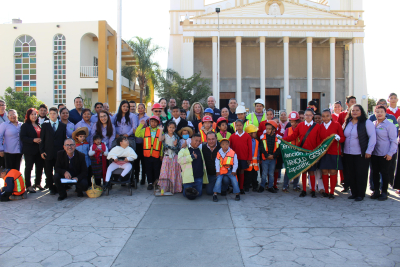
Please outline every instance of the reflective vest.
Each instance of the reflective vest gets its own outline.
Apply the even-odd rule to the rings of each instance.
[[[234,162],[234,159],[235,153],[231,148],[226,154],[224,158],[223,159],[219,152],[217,154],[217,159],[219,160],[220,164],[220,174],[227,174],[230,167],[233,166]],[[227,166],[228,164],[229,168],[228,168],[224,166]]]
[[[257,127],[258,127],[260,122],[258,120],[257,115],[256,117],[255,113],[253,113],[249,114],[246,118],[249,122],[250,120],[250,124],[252,124]],[[263,115],[261,121],[261,122],[266,120],[266,113],[263,113]]]
[[[12,194],[15,195],[21,195],[25,193],[25,180],[22,175],[18,170],[12,169],[6,174],[6,177],[12,177],[14,180],[14,189]],[[5,178],[4,186],[7,187],[6,179]]]
[[[248,169],[245,169],[245,171],[252,171],[254,167],[255,172],[259,170],[259,166],[257,158],[259,146],[259,144],[258,140],[254,140],[256,141],[255,151],[251,162]]]
[[[289,142],[293,145],[298,146],[300,144],[300,140],[298,137],[296,140]],[[291,136],[294,132],[293,128],[291,127],[289,127],[288,130],[288,136]]]
[[[250,123],[248,119],[244,124],[243,129],[244,132],[247,125],[248,126]],[[236,132],[236,125],[235,127],[236,123],[237,122],[233,122],[231,125],[232,129],[233,127],[234,132]]]
[[[202,130],[200,130],[201,140],[202,144],[203,142],[207,142],[207,137],[206,139],[207,134]],[[213,130],[212,128],[212,132],[215,132],[214,128]]]
[[[162,144],[159,140],[160,135],[161,133],[160,129],[157,129],[156,136],[155,136],[153,144],[152,145],[151,131],[150,127],[146,127],[145,133],[143,141],[143,153],[144,157],[149,157],[151,156],[155,158],[159,158],[160,156],[160,152],[162,145]]]
[[[217,123],[215,122],[213,122],[212,127],[215,131],[217,128]],[[203,122],[200,122],[198,125],[198,129],[201,129],[203,126]]]
[[[263,145],[266,152],[268,153],[268,147],[266,141],[266,135],[264,135],[263,141]],[[275,137],[275,141],[274,150],[273,152],[274,154],[279,146],[278,139],[279,138]],[[267,159],[263,153],[262,155],[262,159],[265,160]]]

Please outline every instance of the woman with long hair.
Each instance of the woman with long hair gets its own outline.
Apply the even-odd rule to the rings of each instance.
[[[71,122],[69,120],[69,110],[65,107],[60,110],[60,122],[65,123],[67,127],[66,126],[67,133],[67,137],[70,138],[72,137],[72,134],[75,129],[75,125]]]
[[[196,134],[197,133],[199,132],[198,126],[199,124],[202,120],[204,116],[204,109],[202,105],[198,102],[194,102],[196,103],[193,103],[190,109],[190,111],[188,121],[191,121],[194,126]]]
[[[344,169],[344,176],[346,177],[346,181],[350,186],[352,195],[347,198],[352,199],[356,201],[361,201],[364,199],[368,178],[368,171],[370,159],[376,143],[376,134],[374,124],[367,117],[366,113],[360,104],[354,104],[349,110],[345,119],[344,126],[343,125],[345,138],[343,159]]]
[[[91,137],[89,141],[91,147],[93,144],[93,138],[96,134],[97,135],[101,136],[102,138],[101,142],[104,142],[109,150],[110,150],[112,146],[112,142],[114,141],[116,132],[114,127],[111,122],[111,118],[110,113],[104,110],[103,110],[99,112],[98,117],[99,117],[98,121],[94,124],[93,125],[91,131]]]
[[[170,112],[168,112],[167,100],[165,98],[161,98],[158,103],[161,105],[162,109],[161,116],[160,114],[161,121],[163,125],[169,120],[173,117],[172,116]]]
[[[115,137],[118,138],[119,136],[123,136],[127,137],[131,147],[135,150],[135,143],[134,136],[135,130],[137,127],[137,116],[132,113],[130,113],[130,109],[129,102],[125,100],[123,100],[120,104],[118,111],[112,118],[112,123],[115,127],[116,133]],[[114,140],[113,146],[117,145],[116,144],[116,140]]]
[[[40,155],[39,145],[41,141],[40,135],[41,131],[41,128],[39,124],[38,111],[34,108],[29,108],[26,113],[24,124],[21,125],[20,138],[22,142],[22,154],[24,155],[25,163],[25,170],[24,175],[27,191],[30,193],[36,193],[35,188],[37,188],[40,190],[45,190],[41,185],[41,179],[44,165],[44,161]],[[33,165],[35,165],[35,183],[32,187],[31,178],[31,172],[33,168]]]

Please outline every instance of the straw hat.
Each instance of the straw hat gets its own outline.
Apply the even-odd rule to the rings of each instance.
[[[185,127],[181,128],[178,132],[178,135],[182,137],[182,132],[184,131],[188,131],[189,135],[189,137],[192,137],[193,133],[193,131],[191,127]]]
[[[84,131],[85,132],[85,136],[87,139],[88,135],[88,128],[86,127],[80,127],[76,129],[72,134],[72,139],[76,140],[76,137],[77,133]]]

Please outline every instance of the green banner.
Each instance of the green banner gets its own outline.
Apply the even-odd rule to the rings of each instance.
[[[286,173],[291,180],[299,176],[303,172],[307,171],[311,167],[323,156],[324,156],[330,146],[335,139],[335,135],[334,134],[324,140],[316,149],[312,151],[304,149],[300,147],[295,146],[281,139],[280,149],[286,169]]]

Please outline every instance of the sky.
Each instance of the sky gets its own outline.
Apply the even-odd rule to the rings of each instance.
[[[400,62],[400,36],[397,29],[400,6],[400,1],[380,1],[364,0],[364,18],[366,27],[365,48],[365,54],[367,77],[367,83],[369,95],[376,98],[386,98],[390,92],[398,92],[398,62]],[[20,18],[25,23],[84,21],[106,20],[116,31],[117,28],[117,0],[70,0],[66,1],[46,0],[24,0],[12,1],[0,0],[0,23],[10,23],[13,18]],[[164,49],[156,55],[155,60],[165,69],[167,65],[167,60],[169,40],[169,0],[123,0],[122,29],[122,39],[128,40],[136,36],[145,38],[152,37],[154,43],[160,46]],[[216,0],[206,0],[206,4],[216,2]]]

